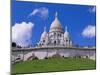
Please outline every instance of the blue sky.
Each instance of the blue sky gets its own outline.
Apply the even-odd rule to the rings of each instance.
[[[93,9],[95,6],[82,5],[78,5],[64,4],[54,4],[46,3],[30,2],[14,1],[12,1],[11,13],[12,27],[17,23],[19,23],[26,22],[26,23],[30,22],[34,23],[34,28],[33,26],[32,33],[31,44],[34,44],[38,42],[40,38],[41,34],[43,31],[44,26],[46,26],[47,30],[48,33],[51,24],[54,19],[56,10],[58,13],[58,17],[61,23],[64,30],[65,30],[65,26],[67,26],[68,31],[70,35],[71,39],[75,45],[76,44],[77,44],[81,46],[95,46],[95,41],[96,37],[95,36],[91,37],[84,37],[82,34],[83,30],[90,25],[95,27],[96,25],[96,11],[93,11]],[[42,17],[38,14],[33,15],[29,16],[35,9],[41,9],[39,8],[44,8],[48,9],[48,15],[44,17],[44,16]]]

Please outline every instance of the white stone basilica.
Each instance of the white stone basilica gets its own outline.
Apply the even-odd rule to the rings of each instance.
[[[44,30],[41,36],[40,40],[38,44],[38,46],[69,46],[67,47],[72,46],[72,41],[70,40],[70,36],[67,30],[67,27],[65,27],[65,32],[64,32],[60,22],[57,16],[57,11],[55,14],[55,18],[53,22],[51,24],[49,32],[47,34],[46,27],[44,27]]]

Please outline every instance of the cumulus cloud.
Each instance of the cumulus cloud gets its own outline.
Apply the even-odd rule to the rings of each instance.
[[[32,33],[32,29],[34,25],[34,24],[30,22],[26,23],[27,22],[23,22],[21,23],[15,23],[15,24],[12,28],[12,42],[16,42],[16,44],[20,46],[25,47],[29,45],[30,45],[31,41]]]
[[[96,29],[94,25],[89,25],[83,30],[82,35],[85,37],[90,38],[95,37],[95,29]]]
[[[96,7],[95,6],[91,8],[89,8],[89,12],[91,13],[95,13],[96,11]]]
[[[29,14],[29,16],[33,16],[36,15],[42,18],[42,19],[46,19],[48,17],[48,13],[49,13],[48,9],[44,7],[40,7],[42,8],[37,8],[32,11],[33,12]]]

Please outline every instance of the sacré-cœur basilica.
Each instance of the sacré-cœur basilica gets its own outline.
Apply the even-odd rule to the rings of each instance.
[[[12,48],[12,51],[11,56],[12,62],[23,60],[24,61],[28,60],[32,60],[35,57],[39,58],[37,59],[42,59],[52,57],[56,55],[58,55],[60,57],[76,57],[87,58],[95,60],[96,58],[96,48],[94,47],[78,47],[74,45],[73,46],[73,41],[71,39],[69,32],[68,33],[67,28],[66,26],[64,31],[62,27],[62,26],[57,16],[57,11],[55,14],[55,18],[53,22],[51,24],[49,32],[46,31],[46,27],[44,27],[44,30],[42,34],[41,35],[40,40],[35,47],[23,48]],[[18,58],[21,60],[16,60]]]

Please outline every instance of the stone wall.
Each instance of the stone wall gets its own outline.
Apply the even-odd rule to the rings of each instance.
[[[44,59],[45,57],[49,58],[47,57],[52,57],[53,55],[58,54],[62,57],[78,57],[87,58],[85,57],[95,60],[96,56],[95,58],[96,54],[96,49],[94,48],[73,48],[59,47],[48,47],[46,48],[28,48],[16,49],[12,49],[12,54],[11,52],[12,56],[18,57],[17,56],[21,57],[21,59],[23,59],[25,61],[29,59],[29,58],[33,56],[38,58],[39,59]]]

